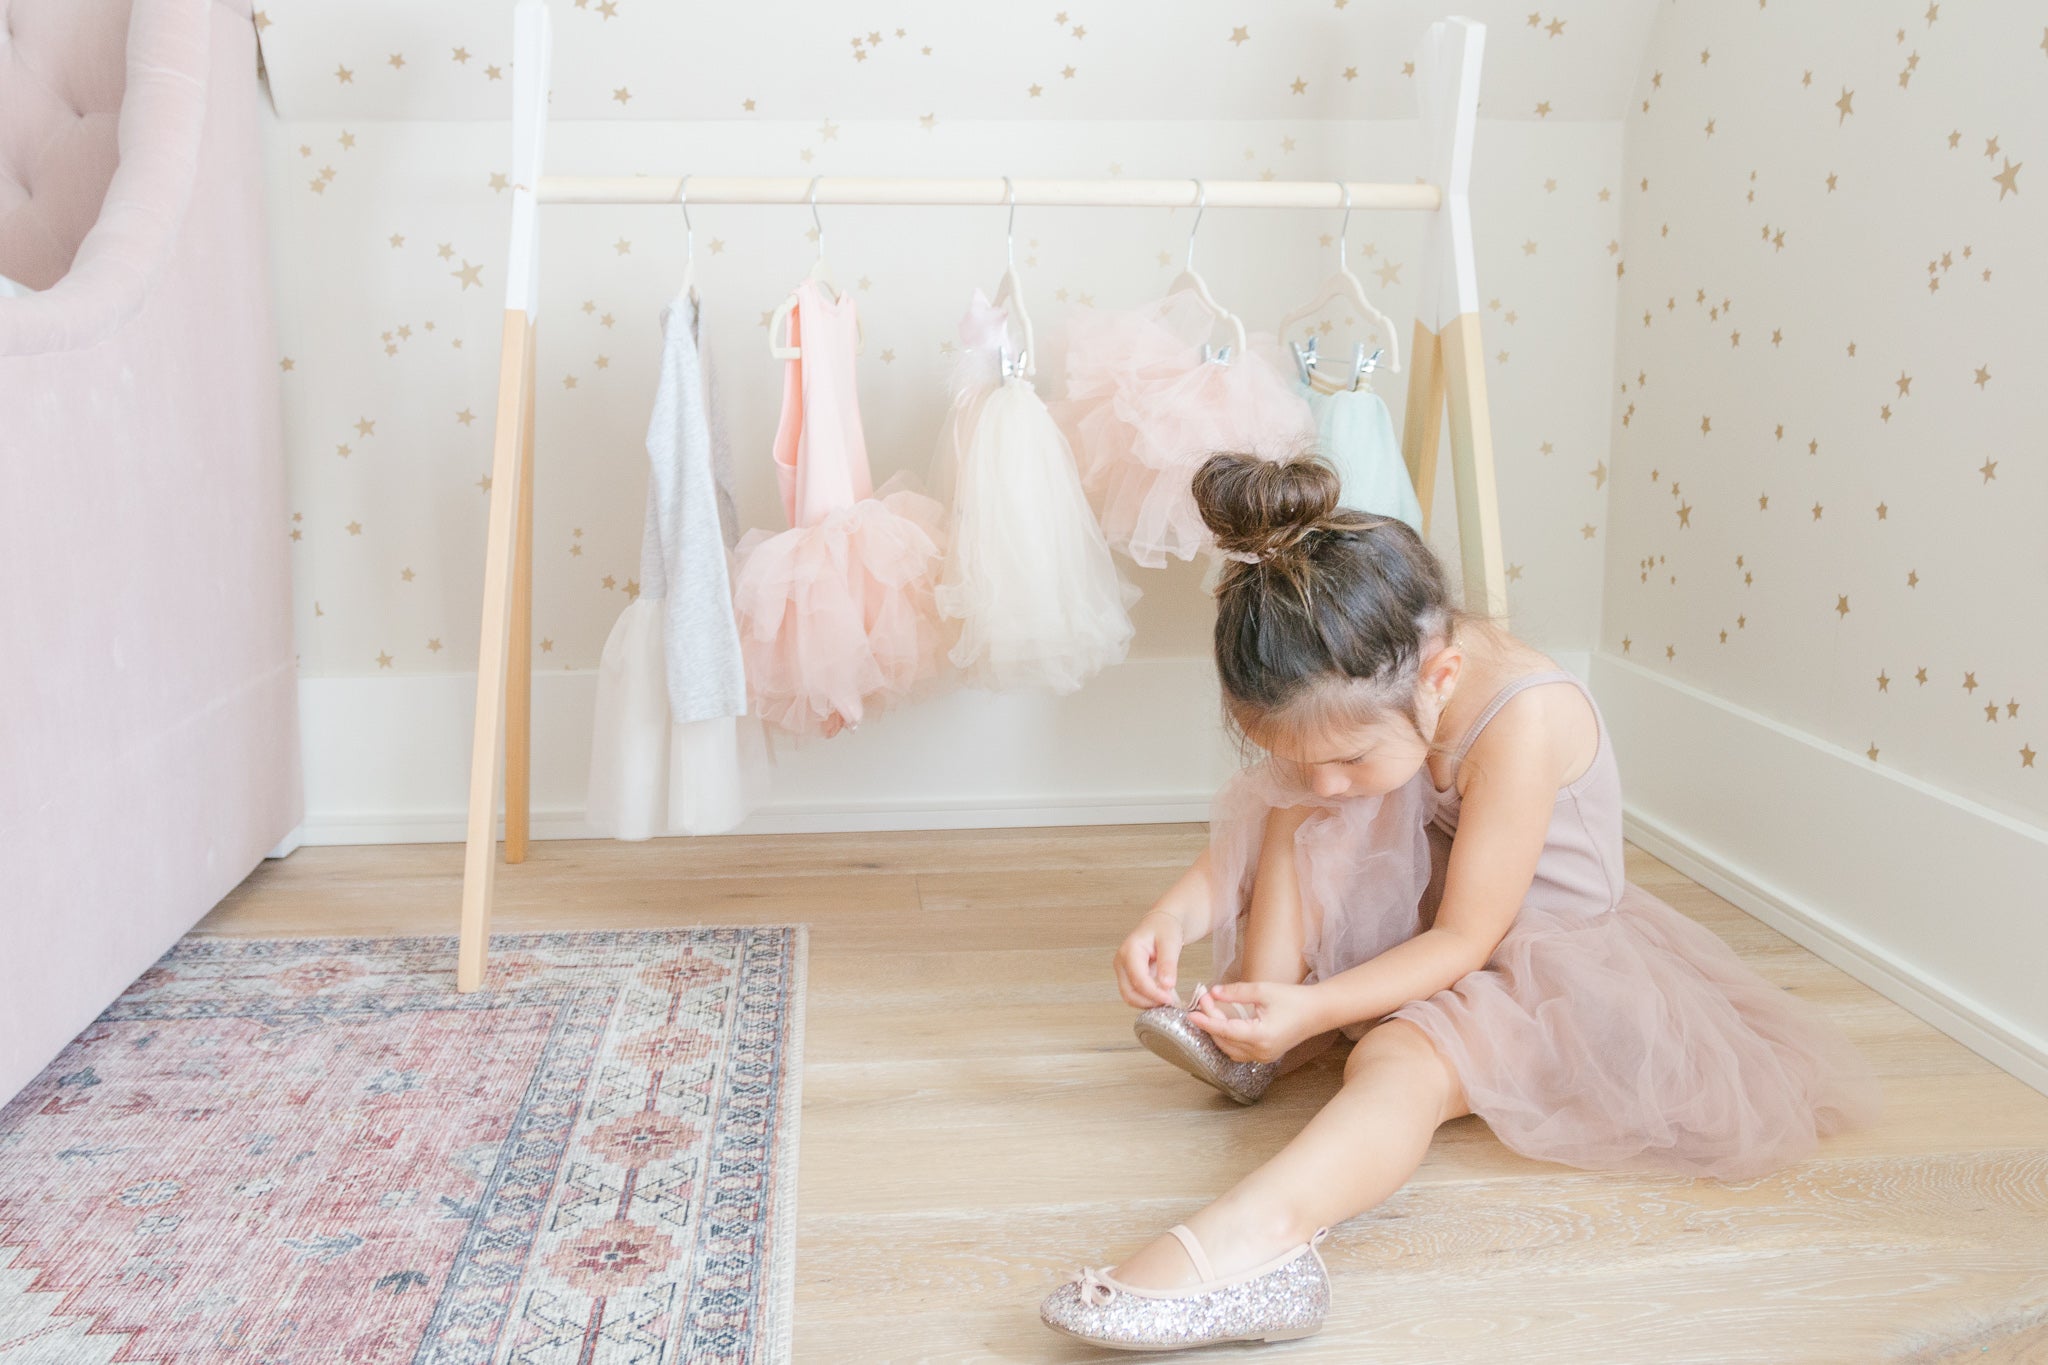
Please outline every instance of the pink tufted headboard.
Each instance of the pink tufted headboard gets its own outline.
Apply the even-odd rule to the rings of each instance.
[[[131,0],[0,0],[0,273],[37,289],[48,288],[68,271],[79,246],[97,218],[118,162],[118,117],[125,86]]]

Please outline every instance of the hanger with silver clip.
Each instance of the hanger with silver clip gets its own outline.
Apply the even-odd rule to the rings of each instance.
[[[1326,306],[1342,297],[1354,302],[1370,321],[1377,325],[1378,334],[1385,339],[1384,351],[1388,357],[1385,367],[1389,372],[1400,372],[1395,325],[1369,298],[1362,283],[1348,266],[1348,224],[1352,206],[1350,185],[1340,181],[1344,214],[1338,238],[1339,269],[1323,281],[1309,302],[1283,318],[1278,329],[1281,336],[1286,337],[1300,324],[1313,318]],[[1354,368],[1352,379],[1354,388],[1357,379],[1371,370]],[[1309,378],[1311,365],[1304,368],[1303,379]],[[1301,361],[1302,349],[1296,346],[1297,361]],[[1313,355],[1313,339],[1309,351]]]
[[[818,254],[805,279],[819,283],[830,299],[837,301],[843,298],[843,293],[833,281],[825,252],[825,235],[816,202],[817,186],[823,176],[813,176],[808,187],[807,197],[818,241]],[[793,290],[773,314],[769,326],[770,353],[775,358],[787,360],[801,358],[801,347],[787,343],[788,324],[797,302],[797,295]],[[864,337],[864,330],[856,314],[856,354]],[[785,339],[778,343],[778,334]]]
[[[1206,207],[1206,188],[1200,179],[1194,179],[1198,197],[1195,220],[1189,235],[1186,262],[1183,270],[1168,287],[1169,294],[1183,290],[1193,293],[1216,321],[1228,323],[1232,331],[1235,352],[1242,355],[1246,348],[1246,334],[1242,321],[1215,300],[1206,282],[1194,269],[1194,246],[1200,222]],[[1212,349],[1206,342],[1203,347],[1203,360],[1224,364],[1230,363],[1234,347],[1227,345],[1219,349]]]
[[[1016,202],[1013,182],[1006,174],[1003,178],[1009,214],[1006,232],[1007,266],[991,303],[994,308],[1007,308],[1022,336],[1022,348],[1013,352],[1010,346],[1006,324],[1001,354],[1001,372],[1004,377],[1028,378],[1035,375],[1035,341],[1032,323],[1023,301],[1014,248],[1014,229]]]

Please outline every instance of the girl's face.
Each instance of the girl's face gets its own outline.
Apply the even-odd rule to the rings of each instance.
[[[1274,737],[1272,744],[1261,744],[1274,758],[1292,770],[1301,783],[1321,798],[1332,800],[1349,797],[1382,795],[1404,786],[1423,765],[1430,747],[1407,716],[1387,711],[1367,723],[1324,735]],[[1424,717],[1433,727],[1433,717]]]
[[[1291,767],[1302,784],[1323,799],[1384,795],[1405,785],[1425,763],[1444,708],[1450,699],[1462,667],[1462,652],[1454,646],[1442,648],[1425,660],[1418,671],[1413,719],[1389,707],[1363,722],[1313,735],[1251,733],[1249,737],[1282,764]]]

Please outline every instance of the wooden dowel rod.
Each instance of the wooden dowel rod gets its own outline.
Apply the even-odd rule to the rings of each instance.
[[[877,178],[830,176],[818,179],[815,201],[820,205],[1003,206],[1010,201],[1002,178]],[[1193,179],[1014,179],[1015,203],[1027,207],[1194,207],[1199,199]],[[680,177],[636,176],[614,177],[543,176],[536,196],[541,203],[628,204],[677,203],[682,185]],[[1340,209],[1344,195],[1336,181],[1221,180],[1204,182],[1207,208]],[[805,177],[724,177],[692,175],[687,190],[690,205],[747,204],[803,205],[809,200],[811,181]],[[1435,185],[1350,182],[1353,208],[1434,211],[1441,206],[1441,193]]]

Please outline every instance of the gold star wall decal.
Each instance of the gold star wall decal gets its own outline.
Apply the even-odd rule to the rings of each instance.
[[[387,669],[391,668],[394,662],[394,657],[387,652],[380,651],[376,658],[377,663],[380,668]]]
[[[1986,462],[1978,468],[1978,472],[1983,476],[1983,482],[1987,484],[1996,479],[1996,469],[1998,461],[1987,458]]]
[[[481,287],[480,272],[482,266],[473,264],[464,259],[462,268],[448,273],[459,281],[459,286],[462,290],[472,286]]]
[[[1845,86],[1835,106],[1839,110],[1838,125],[1846,121],[1847,117],[1853,113],[1853,99],[1854,93]]]
[[[1308,84],[1304,78],[1297,76],[1290,85],[1291,92],[1296,95],[1306,94]]]
[[[395,69],[403,69],[406,64],[405,59],[401,53],[392,53],[387,59],[388,64]]]
[[[1974,671],[1967,671],[1964,676],[1962,686],[1966,693],[1972,693],[1979,685],[1975,677]]]
[[[1999,200],[2001,201],[2009,194],[2018,194],[2016,178],[2023,163],[2015,163],[2006,158],[2004,169],[1990,178],[2000,186]]]
[[[1228,41],[1234,46],[1240,46],[1249,40],[1250,36],[1247,26],[1240,26],[1233,29]]]
[[[1847,595],[1838,595],[1838,600],[1834,608],[1840,617],[1845,617],[1851,610]]]
[[[473,424],[475,420],[475,414],[466,407],[457,412],[455,418],[461,425],[468,426]]]
[[[1981,366],[1976,368],[1974,382],[1981,390],[1990,382],[1991,376],[1988,366]]]
[[[1882,669],[1876,679],[1877,687],[1880,692],[1888,692],[1890,679]]]
[[[2033,768],[2035,764],[2036,752],[2032,749],[2030,744],[2024,744],[2019,751],[2021,766],[2025,768]],[[2048,45],[2048,36],[2044,36],[2044,45]]]
[[[1879,753],[1879,749],[1874,740],[1866,751],[1867,756],[1870,761],[1874,762],[1878,759]]]
[[[335,74],[337,82],[341,84],[348,84],[353,82],[353,73],[344,65],[338,65]]]

